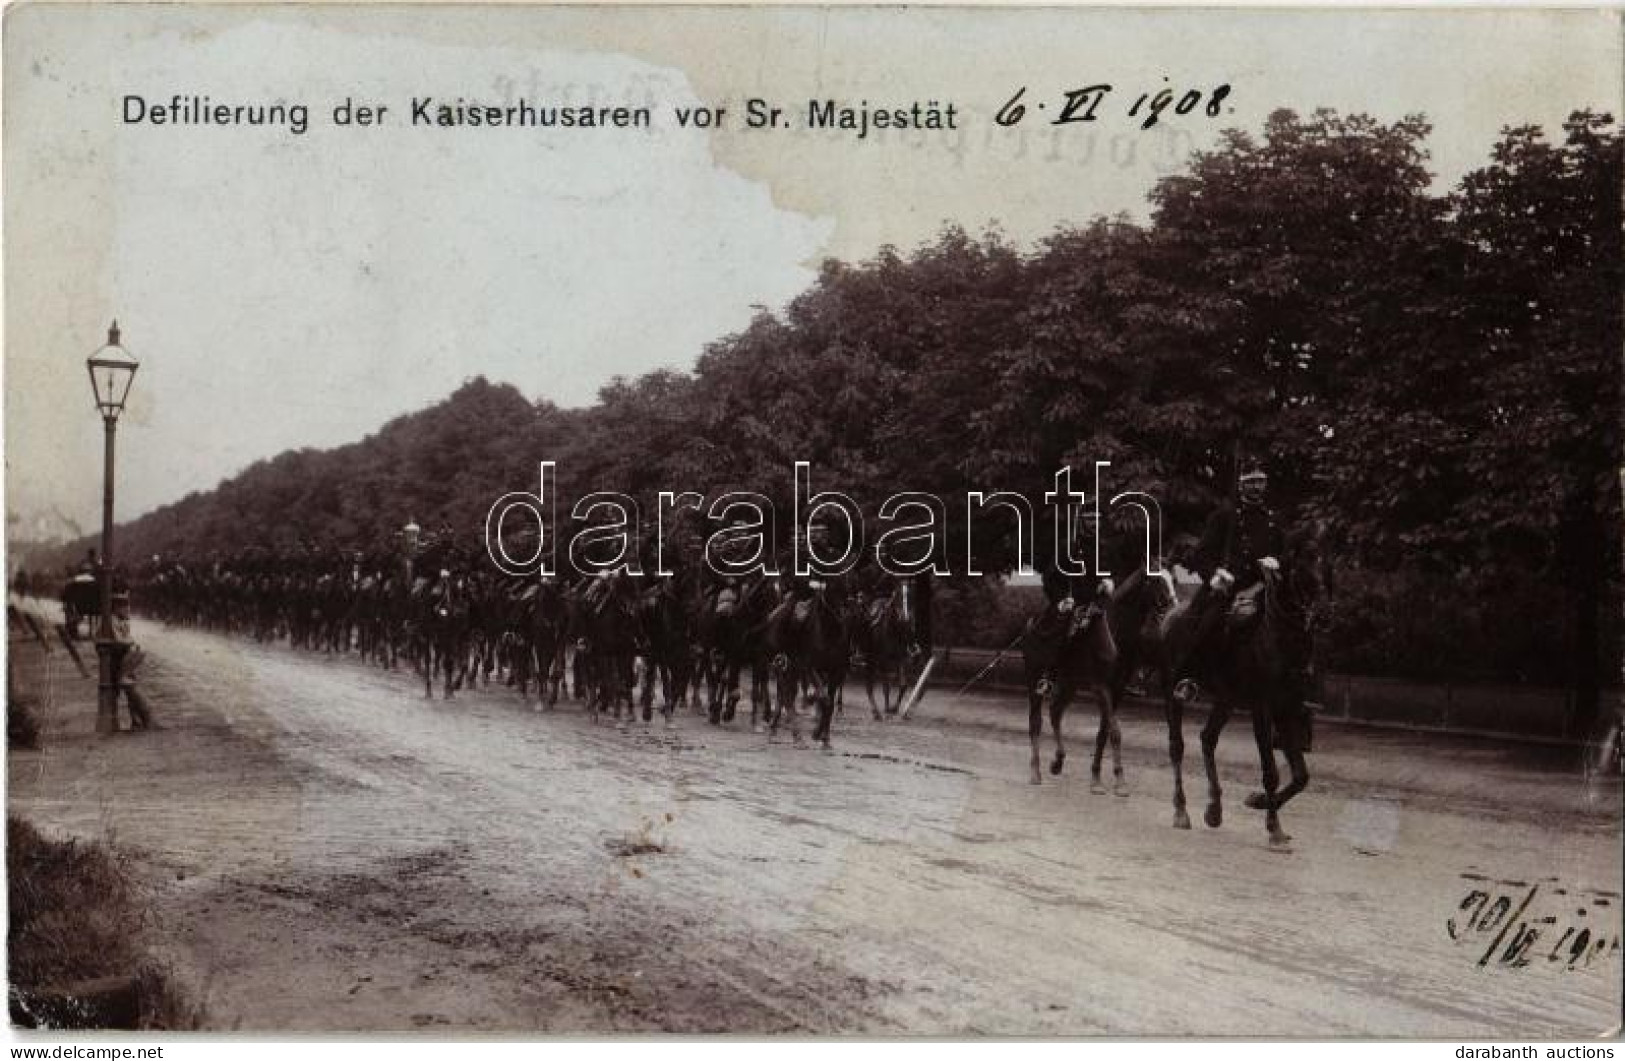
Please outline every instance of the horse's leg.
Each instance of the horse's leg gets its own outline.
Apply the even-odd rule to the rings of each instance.
[[[713,726],[721,722],[722,703],[724,692],[724,685],[728,661],[720,650],[713,650],[708,657],[708,720]]]
[[[635,715],[634,699],[635,695],[635,676],[632,672],[635,662],[630,655],[613,657],[609,661],[609,672],[611,676],[610,694],[615,718],[619,729],[625,731]],[[625,714],[621,714],[624,702]]]
[[[794,743],[798,746],[802,743],[799,714],[796,703],[797,691],[794,677],[787,672],[778,672],[775,682],[778,692],[776,705],[766,720],[768,737],[770,744],[776,739],[781,727],[787,720],[790,726]]]
[[[1042,777],[1040,765],[1040,744],[1043,728],[1044,701],[1052,694],[1039,692],[1035,689],[1029,689],[1029,732],[1031,747],[1031,784],[1038,785],[1042,783]]]
[[[689,684],[692,679],[691,662],[680,649],[669,669],[670,680],[664,713],[667,729],[675,728],[677,711],[687,695]]]
[[[1222,786],[1220,785],[1216,763],[1216,748],[1218,740],[1232,709],[1227,699],[1215,699],[1201,734],[1201,743],[1209,790],[1209,802],[1204,814],[1204,820],[1209,827],[1216,828],[1222,824]]]
[[[1098,681],[1095,686],[1095,691],[1100,707],[1102,729],[1109,740],[1114,777],[1112,790],[1114,795],[1126,797],[1129,793],[1121,757],[1122,741],[1121,732],[1116,713],[1116,703],[1109,686],[1105,681]]]
[[[1173,796],[1174,816],[1174,828],[1187,829],[1191,827],[1183,784],[1182,767],[1184,751],[1183,728],[1183,703],[1176,697],[1165,694],[1164,699],[1168,733],[1169,756],[1174,776],[1174,792]]]
[[[652,651],[644,656],[644,677],[641,704],[642,721],[646,723],[650,722],[652,718],[652,706],[655,686],[660,677],[659,669]]]
[[[1276,805],[1278,809],[1306,788],[1310,778],[1305,755],[1301,750],[1294,749],[1284,753],[1292,778],[1277,796]]]
[[[832,751],[831,732],[834,710],[834,702],[833,683],[826,681],[822,675],[816,675],[809,686],[814,692],[818,714],[818,727],[816,735],[824,752]]]
[[[1091,790],[1098,793],[1104,791],[1101,781],[1104,754],[1110,738],[1110,717],[1106,704],[1101,702],[1096,737],[1091,764]]]
[[[1273,745],[1274,725],[1269,710],[1265,704],[1254,704],[1252,712],[1254,736],[1259,751],[1266,818],[1266,827],[1269,837],[1271,848],[1285,850],[1292,839],[1282,828],[1279,822],[1277,792],[1279,785],[1279,776]]]
[[[546,665],[546,675],[549,686],[546,707],[549,711],[557,704],[565,675],[565,668],[564,649],[562,644],[555,644],[549,654]]]
[[[1283,751],[1292,776],[1284,788],[1280,790],[1272,800],[1263,792],[1250,793],[1245,801],[1246,805],[1253,809],[1279,809],[1305,789],[1310,779],[1305,755],[1301,749],[1294,748]],[[1272,721],[1272,738],[1276,731]],[[1289,709],[1295,709],[1297,705],[1287,705]]]
[[[742,660],[736,657],[730,663],[726,694],[723,711],[723,722],[732,722],[736,716],[738,703],[742,695],[741,685],[745,668]],[[753,667],[751,673],[753,699],[755,689],[756,673]]]
[[[782,686],[784,679],[782,673],[775,682],[771,670],[765,674],[760,673],[753,662],[751,666],[751,688],[750,692],[751,706],[750,722],[752,734],[760,734],[766,726],[770,737],[777,731],[779,720],[772,709],[770,687],[775,684]]]

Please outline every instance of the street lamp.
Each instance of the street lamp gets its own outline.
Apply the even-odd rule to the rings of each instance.
[[[100,735],[117,732],[118,658],[119,647],[112,619],[112,575],[114,559],[114,459],[116,422],[123,408],[139,362],[120,345],[120,330],[115,320],[109,328],[107,343],[86,360],[97,407],[103,418],[105,432],[102,549],[102,568],[100,572],[100,623],[96,640],[98,659],[98,712],[96,730]]]

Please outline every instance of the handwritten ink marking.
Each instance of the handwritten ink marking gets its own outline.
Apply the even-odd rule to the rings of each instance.
[[[1559,964],[1566,972],[1588,967],[1600,960],[1609,960],[1621,951],[1619,935],[1610,938],[1600,925],[1586,923],[1590,913],[1588,906],[1576,905],[1564,923],[1557,914],[1532,908],[1543,887],[1518,880],[1491,881],[1475,873],[1462,873],[1461,878],[1486,882],[1490,887],[1470,889],[1457,905],[1457,915],[1446,919],[1445,928],[1448,937],[1456,944],[1493,935],[1477,962],[1480,967],[1527,968],[1540,957],[1535,947],[1544,938],[1556,938],[1545,955],[1545,965]],[[1546,896],[1568,896],[1566,888],[1548,888]],[[1605,905],[1607,901],[1591,891],[1593,905]]]
[[[1530,888],[1530,891],[1511,918],[1507,920],[1478,963],[1482,967],[1487,964],[1513,922],[1522,914],[1539,890],[1538,885]]]

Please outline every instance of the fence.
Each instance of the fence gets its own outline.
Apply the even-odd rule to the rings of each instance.
[[[1321,678],[1319,719],[1370,725],[1546,741],[1579,741],[1584,736],[1568,733],[1572,696],[1566,689],[1491,683],[1428,683],[1370,676],[1334,674]],[[1023,687],[1022,659],[1018,648],[1001,656],[991,649],[939,648],[933,683],[958,688],[988,667],[976,687],[1019,692]],[[1616,700],[1620,691],[1607,690]]]

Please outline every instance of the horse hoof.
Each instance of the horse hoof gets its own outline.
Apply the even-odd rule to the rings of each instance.
[[[1204,820],[1206,825],[1210,828],[1217,828],[1221,826],[1223,818],[1222,808],[1221,804],[1217,802],[1213,802],[1208,805],[1204,813]]]
[[[833,748],[831,743],[827,738],[821,742],[820,747],[823,752],[828,753],[833,753]]]
[[[1037,786],[1038,785],[1042,785],[1042,774],[1035,768],[1030,779],[1030,784]]]
[[[1184,808],[1176,808],[1173,824],[1173,827],[1177,829],[1188,830],[1192,827],[1190,817]]]
[[[883,721],[883,716],[879,710],[872,710],[872,719],[875,721]]]
[[[1119,778],[1114,781],[1112,792],[1115,797],[1127,798],[1130,794],[1130,790],[1126,783],[1123,779]]]
[[[1054,757],[1050,765],[1050,771],[1052,775],[1058,776],[1062,773],[1066,756],[1064,752],[1058,751]]]
[[[1271,850],[1284,853],[1290,851],[1291,836],[1283,831],[1276,830],[1270,833],[1268,843]]]
[[[1256,810],[1267,810],[1269,807],[1269,802],[1265,794],[1261,792],[1252,792],[1246,796],[1243,802],[1246,807]]]
[[[1106,790],[1101,777],[1099,773],[1092,773],[1090,781],[1090,790],[1092,794],[1104,794]]]

